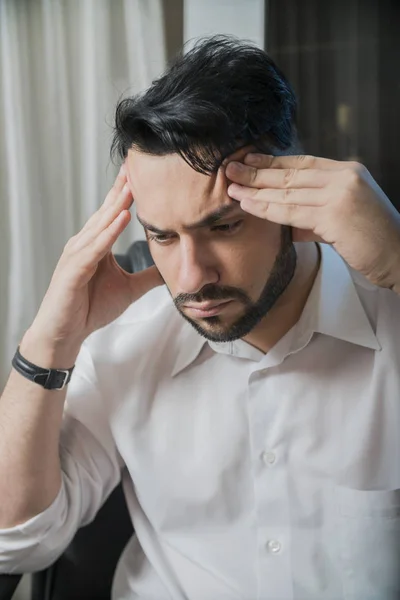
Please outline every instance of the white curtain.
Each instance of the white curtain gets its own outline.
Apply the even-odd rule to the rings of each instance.
[[[260,47],[264,48],[264,33],[265,11],[267,7],[267,0],[184,0],[184,41],[188,42],[186,48],[190,48],[195,38],[201,36],[226,33],[251,41]]]
[[[165,48],[162,0],[0,0],[0,391],[10,369],[10,360],[23,333],[33,320],[59,257],[67,240],[82,227],[87,218],[99,207],[112,183],[118,168],[110,162],[109,153],[115,105],[121,95],[133,94],[147,87],[165,68]],[[135,238],[142,237],[141,227],[133,220],[117,242],[115,251],[124,251]]]

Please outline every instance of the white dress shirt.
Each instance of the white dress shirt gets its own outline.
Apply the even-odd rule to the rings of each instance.
[[[40,569],[54,560],[68,544],[79,526],[89,523],[121,478],[135,531],[120,560],[114,580],[113,598],[117,600],[399,600],[400,592],[400,298],[393,292],[375,287],[349,269],[331,248],[323,245],[321,267],[300,320],[266,355],[242,340],[228,343],[207,343],[177,312],[165,287],[155,289],[133,305],[116,321],[90,336],[82,348],[69,389],[61,439],[63,486],[51,507],[24,524],[0,532],[0,571],[23,572]]]

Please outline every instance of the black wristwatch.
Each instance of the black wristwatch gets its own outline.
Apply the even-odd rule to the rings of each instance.
[[[72,368],[63,370],[59,369],[47,369],[39,367],[25,359],[20,353],[18,348],[12,360],[12,366],[23,376],[49,390],[62,390],[70,381],[74,366]]]

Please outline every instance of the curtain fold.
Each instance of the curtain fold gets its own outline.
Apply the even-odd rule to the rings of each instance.
[[[122,95],[133,94],[147,87],[165,68],[166,58],[162,0],[0,0],[0,7],[0,274],[0,390],[4,384],[10,369],[10,360],[23,333],[33,320],[59,257],[67,240],[79,230],[87,219],[101,204],[119,168],[110,162],[109,155],[115,104]],[[122,251],[134,240],[143,236],[140,226],[133,221],[118,241],[115,250]]]

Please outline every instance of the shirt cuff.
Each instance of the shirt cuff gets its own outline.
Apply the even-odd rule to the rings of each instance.
[[[1,547],[3,537],[11,537],[14,535],[20,535],[21,533],[27,536],[39,535],[43,538],[43,533],[47,531],[46,525],[53,526],[55,518],[59,518],[60,512],[62,512],[65,501],[65,494],[64,483],[62,483],[58,495],[49,507],[37,515],[22,523],[7,529],[0,529],[0,545]]]

